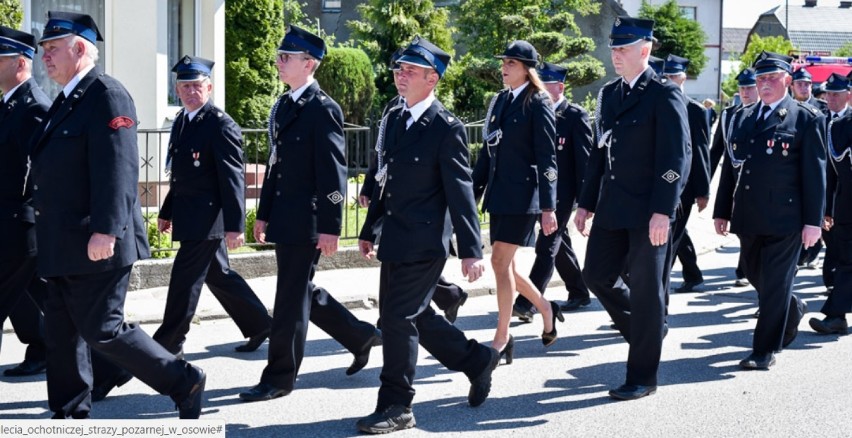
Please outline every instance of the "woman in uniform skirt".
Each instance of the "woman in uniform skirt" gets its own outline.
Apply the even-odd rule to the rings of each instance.
[[[555,320],[565,321],[557,304],[548,301],[526,276],[518,272],[514,256],[518,247],[533,247],[535,240],[535,223],[540,218],[543,231],[547,236],[557,229],[555,213],[557,172],[554,146],[555,130],[555,117],[549,96],[535,70],[538,57],[536,50],[530,43],[518,40],[509,44],[502,55],[502,79],[507,87],[491,100],[484,129],[484,144],[473,174],[476,196],[484,193],[483,210],[490,212],[491,260],[497,283],[498,323],[492,346],[511,364],[514,344],[509,331],[514,291],[518,291],[535,306],[544,319],[542,342],[546,347],[555,342],[557,334]]]

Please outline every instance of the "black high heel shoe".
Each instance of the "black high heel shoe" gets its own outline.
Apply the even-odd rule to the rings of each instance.
[[[499,355],[497,364],[499,364],[499,359],[505,356],[506,359],[505,364],[508,365],[512,364],[513,360],[514,340],[513,336],[511,334],[507,343],[504,347],[503,350],[498,353]],[[496,369],[496,363],[495,366]]]
[[[556,341],[557,337],[556,321],[564,322],[565,320],[564,316],[561,311],[560,307],[554,302],[550,302],[551,307],[553,315],[553,327],[551,332],[543,332],[541,336],[543,345],[546,347],[548,347]]]

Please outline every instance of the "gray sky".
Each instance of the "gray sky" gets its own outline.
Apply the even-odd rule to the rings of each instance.
[[[760,14],[769,10],[776,6],[783,5],[786,0],[724,0],[723,21],[723,27],[744,28],[751,28],[756,21]],[[838,6],[839,0],[818,0],[818,6]],[[804,0],[789,0],[790,7],[804,5]]]

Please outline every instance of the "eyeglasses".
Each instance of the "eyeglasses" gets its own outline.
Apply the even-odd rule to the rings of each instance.
[[[285,64],[295,59],[305,60],[306,61],[312,59],[312,58],[305,56],[300,56],[295,54],[283,53],[279,53],[276,57],[277,61]]]

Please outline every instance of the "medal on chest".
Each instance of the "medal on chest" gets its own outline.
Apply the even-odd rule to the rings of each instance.
[[[767,147],[766,152],[768,155],[772,155],[773,153],[773,148],[775,144],[775,141],[771,139],[769,140],[767,140]]]
[[[193,160],[193,165],[196,167],[200,167],[200,163],[201,164],[199,159],[200,157],[200,152],[193,152],[192,154],[194,161]]]

